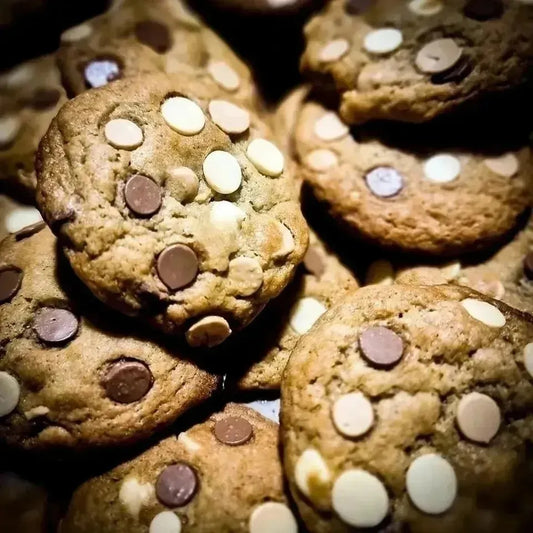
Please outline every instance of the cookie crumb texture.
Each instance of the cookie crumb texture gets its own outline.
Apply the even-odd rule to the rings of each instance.
[[[533,462],[530,451],[533,434],[533,387],[530,363],[533,318],[469,289],[448,286],[414,287],[397,285],[365,287],[350,295],[325,315],[319,324],[299,342],[289,361],[282,385],[282,439],[285,471],[303,519],[310,532],[351,532],[353,527],[374,527],[381,531],[445,532],[462,531],[527,531],[532,491],[529,476]]]
[[[62,526],[63,533],[91,533],[96,530],[102,533],[127,533],[195,531],[199,533],[224,532],[258,533],[269,530],[281,533],[297,533],[296,521],[288,505],[283,490],[283,477],[278,451],[278,425],[263,417],[253,410],[236,404],[230,404],[221,412],[213,415],[206,421],[162,442],[135,459],[85,483],[75,492]]]
[[[246,132],[235,136],[224,132],[225,122],[215,106],[210,117],[207,104],[220,96],[220,90],[202,72],[184,76],[157,75],[122,81],[76,97],[61,110],[42,142],[37,164],[39,176],[38,201],[48,222],[54,228],[76,273],[100,299],[126,314],[141,315],[168,333],[186,332],[186,339],[192,346],[214,346],[251,321],[260,310],[288,284],[307,247],[307,227],[300,211],[295,182],[284,168],[284,155],[265,137],[270,134],[255,116]],[[224,109],[231,116],[233,107]]]
[[[305,30],[307,45],[302,61],[303,70],[312,75],[330,80],[341,97],[340,113],[348,123],[361,123],[374,119],[389,119],[413,122],[422,122],[455,109],[464,103],[489,94],[521,86],[527,78],[533,61],[533,8],[530,3],[512,0],[446,0],[385,0],[369,1],[333,0],[325,10],[309,22]]]
[[[304,105],[297,124],[295,146],[303,177],[311,186],[315,195],[327,204],[332,214],[363,238],[385,247],[403,251],[436,255],[449,255],[481,249],[493,243],[515,227],[521,214],[530,207],[532,199],[532,169],[530,149],[521,137],[505,151],[508,139],[500,136],[500,152],[494,153],[490,149],[496,142],[491,136],[476,145],[458,143],[459,132],[450,139],[432,125],[397,125],[384,128],[367,126],[349,130],[337,114],[310,100]]]
[[[161,343],[139,330],[132,334],[131,324],[109,312],[80,284],[65,261],[58,256],[57,240],[43,224],[32,231],[7,237],[0,246],[0,343],[2,347],[0,362],[0,441],[14,447],[32,450],[86,449],[96,447],[129,444],[153,435],[155,431],[168,425],[189,409],[210,397],[216,390],[218,379],[195,365],[174,349],[170,351]]]

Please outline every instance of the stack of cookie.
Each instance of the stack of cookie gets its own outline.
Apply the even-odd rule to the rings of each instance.
[[[34,491],[37,510],[21,508],[18,524],[0,492],[0,529],[70,533],[295,532],[394,531],[527,531],[531,517],[533,420],[533,285],[532,165],[524,85],[533,69],[533,7],[524,0],[356,0],[332,0],[305,28],[306,48],[301,65],[309,83],[294,90],[274,111],[264,104],[249,69],[221,39],[180,0],[115,0],[105,14],[64,32],[57,54],[22,66],[0,78],[0,178],[39,207],[22,207],[7,196],[0,208],[6,237],[0,244],[0,444],[14,465],[33,465],[52,498],[67,494],[58,521],[44,515],[42,491]],[[0,483],[19,483],[19,477],[3,474]]]

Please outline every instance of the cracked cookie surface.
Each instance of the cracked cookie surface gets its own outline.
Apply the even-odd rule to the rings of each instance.
[[[168,425],[189,409],[210,397],[216,390],[218,379],[188,360],[187,353],[168,346],[139,328],[134,333],[129,322],[104,308],[79,282],[60,253],[55,237],[42,223],[26,228],[5,239],[0,246],[0,440],[14,447],[35,450],[69,448],[80,449],[133,443]]]
[[[349,129],[336,114],[311,100],[303,106],[296,128],[295,147],[302,175],[319,199],[326,202],[331,213],[361,237],[381,246],[402,251],[438,255],[449,255],[487,247],[518,225],[520,215],[531,205],[532,186],[531,177],[531,152],[521,131],[500,135],[498,130],[472,136],[466,126],[461,131],[441,129],[439,124],[421,125],[390,124],[387,129],[379,125]]]
[[[139,315],[167,333],[184,332],[191,346],[215,346],[252,320],[262,308],[288,284],[307,247],[308,230],[299,208],[298,192],[292,176],[284,168],[284,156],[268,139],[268,129],[237,101],[225,99],[204,73],[195,71],[189,76],[157,75],[122,81],[82,94],[63,107],[42,142],[38,160],[38,202],[48,223],[57,231],[66,254],[77,274],[101,300],[129,315]]]
[[[158,533],[191,530],[199,533],[220,532],[259,532],[268,530],[283,533],[297,533],[297,526],[283,490],[283,477],[278,452],[278,425],[268,420],[251,409],[230,403],[223,411],[213,415],[206,421],[160,443],[141,455],[107,473],[86,482],[75,493],[61,528],[64,533],[88,533],[97,530],[103,533],[140,533],[149,530]]]
[[[359,289],[322,317],[313,330],[300,340],[290,359],[282,386],[281,422],[285,472],[304,521],[311,532],[351,532],[353,527],[375,527],[379,530],[429,532],[523,530],[529,520],[531,442],[533,437],[532,318],[470,289],[448,286],[424,287],[394,285]]]
[[[361,123],[374,119],[389,119],[413,122],[421,122],[456,109],[462,104],[486,95],[518,87],[527,79],[533,62],[533,6],[518,0],[446,0],[380,0],[375,2],[360,0],[335,0],[305,28],[307,47],[302,60],[303,69],[323,80],[331,80],[340,96],[340,113],[348,123]]]

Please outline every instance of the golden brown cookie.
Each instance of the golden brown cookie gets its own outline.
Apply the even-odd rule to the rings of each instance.
[[[18,448],[30,449],[87,448],[128,444],[147,437],[171,423],[190,408],[211,396],[217,390],[217,378],[188,361],[186,352],[176,347],[168,347],[136,326],[109,312],[81,286],[58,251],[56,239],[49,230],[33,226],[22,230],[4,240],[0,246],[0,340],[2,347],[0,362],[0,441]]]
[[[297,186],[285,166],[283,154],[268,140],[268,128],[237,101],[223,98],[217,85],[199,70],[187,76],[156,75],[125,80],[79,95],[62,109],[42,142],[38,162],[38,200],[45,217],[59,235],[65,252],[77,274],[101,300],[127,314],[139,315],[162,330],[174,334],[182,332],[191,346],[215,346],[252,320],[288,284],[307,247],[307,227],[299,209]]]
[[[361,123],[374,119],[389,119],[413,122],[421,122],[456,109],[462,104],[520,86],[528,79],[533,61],[533,8],[527,0],[332,0],[324,11],[312,20],[305,29],[307,48],[302,60],[303,69],[317,77],[319,82],[330,81],[340,96],[340,113],[348,123]]]
[[[532,488],[528,475],[533,465],[530,449],[533,437],[533,318],[469,289],[449,286],[423,287],[397,285],[386,287],[365,287],[353,293],[321,318],[316,327],[300,340],[289,361],[282,386],[282,437],[285,471],[304,522],[311,532],[344,532],[373,527],[381,531],[443,532],[466,531],[524,531],[529,523]]]
[[[136,458],[119,466],[113,470],[86,482],[75,493],[61,528],[62,533],[138,533],[177,533],[181,531],[235,533],[274,531],[278,533],[297,533],[297,525],[284,493],[282,471],[278,453],[278,426],[249,408],[230,403],[222,412],[213,415],[206,421],[162,442]]]

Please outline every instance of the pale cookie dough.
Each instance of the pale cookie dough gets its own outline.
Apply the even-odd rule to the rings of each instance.
[[[186,342],[195,347],[213,347],[250,322],[290,281],[305,252],[308,240],[307,227],[300,211],[297,188],[280,152],[268,139],[270,135],[265,125],[255,117],[245,134],[228,135],[219,119],[217,125],[209,112],[209,102],[220,99],[221,89],[201,71],[184,76],[154,75],[124,80],[78,96],[63,108],[43,140],[38,158],[39,185],[37,198],[44,215],[59,236],[67,257],[78,275],[101,300],[127,314],[138,315],[170,334],[185,333]],[[182,99],[188,101],[187,113],[176,112]],[[259,141],[263,149],[251,153],[250,148]],[[230,101],[245,110],[239,101]]]
[[[0,246],[0,342],[3,348],[0,363],[0,441],[13,447],[36,450],[73,448],[77,450],[132,443],[152,435],[155,431],[168,425],[189,409],[210,397],[216,391],[218,379],[190,362],[187,353],[151,338],[143,329],[125,322],[121,317],[107,311],[76,279],[64,259],[59,256],[56,239],[49,230],[41,228],[27,229],[5,239]]]
[[[533,221],[531,217],[528,224],[507,243],[487,257],[482,257],[473,261],[455,261],[442,265],[421,265],[404,267],[396,274],[396,283],[435,285],[449,283],[467,286],[480,292],[490,297],[498,299],[519,310],[533,314]]]
[[[109,472],[87,481],[75,493],[61,528],[62,533],[146,533],[176,533],[189,531],[197,533],[260,533],[268,531],[279,533],[297,533],[297,524],[283,490],[283,477],[278,452],[278,426],[251,409],[230,403],[222,412],[213,415],[206,421],[160,443],[141,455]]]
[[[533,461],[529,451],[533,437],[533,377],[528,370],[533,336],[533,318],[469,289],[449,286],[425,287],[397,285],[365,287],[351,294],[324,316],[317,326],[301,339],[291,356],[282,385],[281,427],[285,470],[291,490],[307,528],[313,533],[349,532],[357,528],[373,528],[377,531],[410,531],[414,533],[528,531],[533,490],[529,479]]]
[[[36,181],[34,169],[34,157],[40,140],[48,128],[52,119],[66,99],[61,83],[60,75],[55,63],[55,56],[49,55],[20,65],[0,75],[0,187],[10,189],[29,198],[33,197]]]
[[[204,69],[225,92],[246,100],[251,106],[258,102],[256,92],[248,68],[223,41],[187,8],[182,0],[126,0],[115,4],[109,11],[64,34],[58,55],[59,63],[67,90],[74,95],[117,79],[153,72],[181,72],[184,65]]]
[[[303,70],[316,78],[317,84],[323,87],[325,80],[340,97],[340,113],[348,123],[361,123],[375,119],[389,119],[413,122],[422,122],[457,109],[462,104],[523,85],[529,77],[533,60],[533,4],[516,0],[375,0],[332,0],[324,11],[310,21],[305,29],[307,47],[302,59]]]
[[[385,128],[378,126],[360,127],[351,132],[335,113],[310,100],[300,114],[294,138],[301,174],[319,200],[324,201],[332,214],[360,237],[382,247],[403,251],[436,255],[449,255],[486,248],[518,225],[520,215],[530,207],[533,192],[531,154],[524,138],[517,132],[516,144],[512,132],[503,134],[500,130],[488,131],[475,136],[463,131],[454,131],[451,135],[436,124],[416,126],[397,124]],[[500,153],[491,152],[495,143]]]

